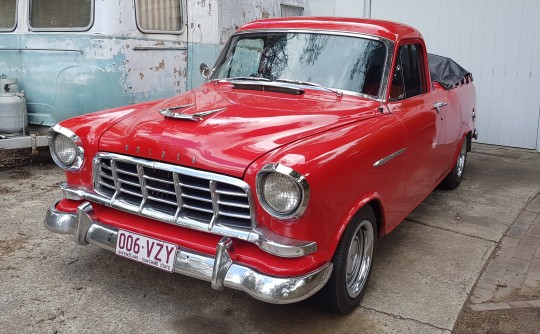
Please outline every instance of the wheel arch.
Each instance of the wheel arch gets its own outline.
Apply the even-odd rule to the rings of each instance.
[[[384,233],[384,206],[380,198],[375,194],[365,197],[359,201],[357,205],[352,208],[349,213],[340,225],[333,239],[337,245],[341,239],[345,230],[346,230],[347,226],[357,218],[360,212],[364,207],[369,206],[373,211],[375,215],[376,223],[377,234],[378,238],[382,237]]]

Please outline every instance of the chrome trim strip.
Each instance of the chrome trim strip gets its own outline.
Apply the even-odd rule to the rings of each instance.
[[[290,238],[278,235],[267,229],[261,226],[253,227],[249,230],[235,228],[219,224],[214,225],[210,231],[207,224],[188,219],[181,219],[167,220],[162,213],[153,211],[145,212],[139,215],[138,210],[133,210],[130,205],[117,201],[113,201],[99,194],[82,189],[72,189],[64,182],[59,185],[65,198],[73,200],[86,200],[107,206],[112,207],[111,202],[115,202],[114,208],[130,213],[165,222],[170,224],[226,237],[234,238],[246,241],[255,244],[260,248],[268,253],[281,257],[290,258],[300,257],[308,255],[317,251],[317,243],[312,241],[304,241]],[[69,233],[67,232],[57,232],[60,233]]]
[[[210,282],[214,289],[220,290],[225,287],[242,291],[256,299],[269,303],[284,304],[297,302],[310,297],[322,288],[328,280],[332,272],[333,267],[332,263],[327,263],[310,273],[294,277],[279,277],[262,274],[254,269],[233,262],[229,253],[233,240],[224,237],[216,246],[216,256],[214,257],[181,247],[178,248],[174,264],[174,272]],[[116,247],[118,229],[95,220],[91,203],[84,202],[78,208],[76,213],[62,212],[56,209],[56,203],[49,208],[44,220],[45,227],[52,232],[75,235],[77,243],[82,245],[91,244],[105,249],[114,252]]]
[[[279,219],[288,219],[293,218],[295,219],[301,216],[307,208],[310,196],[310,188],[308,183],[304,176],[289,167],[276,163],[271,163],[266,165],[257,173],[256,180],[256,190],[259,201],[264,209],[271,215]],[[266,176],[271,173],[278,173],[288,177],[297,183],[302,192],[298,207],[290,213],[283,214],[272,209],[266,202],[262,193],[263,182]]]
[[[330,35],[334,35],[352,37],[359,37],[374,40],[382,40],[394,43],[393,41],[384,37],[376,35],[372,35],[363,33],[358,33],[349,31],[337,30],[315,29],[305,29],[283,28],[284,29],[276,28],[270,28],[266,29],[257,29],[237,31],[232,37],[243,34],[252,33],[270,33],[274,32],[301,33],[310,33]]]
[[[403,148],[399,150],[377,161],[373,164],[374,167],[378,167],[383,165],[389,161],[393,159],[406,151],[406,148]]]

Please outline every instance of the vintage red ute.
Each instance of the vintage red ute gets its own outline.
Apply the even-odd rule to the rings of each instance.
[[[476,97],[471,75],[450,59],[427,54],[421,33],[407,25],[377,20],[338,18],[306,17],[262,20],[243,25],[229,40],[213,68],[201,64],[201,72],[208,80],[200,87],[172,98],[118,108],[65,120],[49,129],[50,151],[55,162],[66,171],[67,182],[60,185],[65,198],[52,205],[45,216],[45,227],[54,232],[74,235],[77,245],[92,244],[154,267],[209,281],[213,289],[235,288],[263,301],[273,303],[293,303],[314,295],[327,310],[348,314],[360,303],[370,277],[377,240],[391,231],[436,187],[456,188],[462,179],[466,156],[477,133],[474,126]]]

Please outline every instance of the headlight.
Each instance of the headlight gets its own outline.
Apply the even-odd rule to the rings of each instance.
[[[257,174],[257,192],[260,202],[265,210],[273,216],[281,219],[292,218],[296,218],[302,215],[306,208],[309,198],[309,187],[304,177],[297,172],[289,168],[279,164],[268,164]]]
[[[82,147],[82,143],[79,137],[69,130],[60,126],[57,124],[50,129],[48,135],[50,152],[53,159],[58,166],[69,171],[78,171],[82,165],[84,157],[84,150]]]
[[[73,141],[66,136],[62,134],[57,134],[53,140],[53,146],[54,146],[53,150],[55,154],[59,161],[65,166],[72,165],[77,157],[77,147]]]

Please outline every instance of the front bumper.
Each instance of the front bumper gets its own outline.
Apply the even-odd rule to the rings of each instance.
[[[178,248],[174,265],[174,272],[211,282],[212,289],[221,290],[225,287],[242,291],[259,300],[266,302],[280,304],[293,303],[310,297],[323,287],[328,280],[332,270],[332,264],[328,263],[308,274],[295,277],[279,277],[264,275],[251,268],[233,262],[229,253],[233,240],[224,236],[216,246],[216,255],[213,257],[180,247]],[[76,213],[59,211],[54,203],[48,210],[44,220],[45,227],[52,232],[63,234],[71,234],[75,236],[75,242],[80,245],[92,244],[111,251],[115,252],[118,232],[117,228],[99,222],[95,217],[92,206],[89,202],[85,202],[78,206]]]

